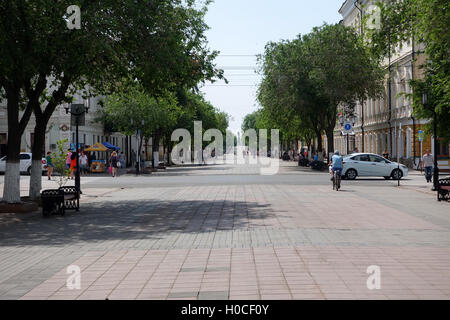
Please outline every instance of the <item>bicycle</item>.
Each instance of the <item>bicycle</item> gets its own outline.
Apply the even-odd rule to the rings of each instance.
[[[333,174],[333,190],[339,191],[340,187],[341,187],[341,175],[339,170],[335,170]]]

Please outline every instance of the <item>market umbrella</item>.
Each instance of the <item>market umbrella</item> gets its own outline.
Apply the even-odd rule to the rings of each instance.
[[[101,143],[97,143],[93,145],[88,148],[85,148],[84,151],[94,151],[92,152],[96,151],[99,152],[106,151],[109,149],[106,147]]]
[[[106,148],[111,149],[116,151],[120,150],[120,148],[111,144],[107,142],[104,142],[102,143]]]

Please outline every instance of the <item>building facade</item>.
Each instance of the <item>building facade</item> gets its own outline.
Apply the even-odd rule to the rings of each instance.
[[[422,77],[422,71],[419,67],[424,61],[422,45],[409,41],[394,49],[395,52],[385,59],[384,64],[387,70],[386,83],[383,96],[378,99],[369,99],[362,102],[358,101],[355,109],[356,119],[352,134],[348,136],[342,134],[342,129],[339,123],[336,127],[334,139],[335,147],[343,154],[347,154],[347,137],[350,153],[356,148],[361,152],[368,152],[382,154],[387,151],[392,159],[399,158],[401,162],[415,168],[419,162],[426,149],[430,149],[433,154],[437,154],[439,168],[444,171],[450,170],[449,145],[439,145],[438,150],[434,150],[433,137],[424,137],[419,139],[419,134],[427,120],[413,118],[412,102],[402,94],[412,93],[412,89],[409,85],[410,80]],[[360,32],[364,32],[361,27],[361,18],[368,14],[375,18],[374,11],[376,7],[373,0],[346,0],[342,5],[339,11],[343,18],[342,24],[353,27]]]
[[[126,136],[116,132],[112,133],[106,132],[103,123],[96,121],[99,115],[101,107],[99,103],[102,97],[89,98],[87,102],[79,95],[74,95],[74,103],[89,104],[89,110],[85,117],[85,124],[79,127],[79,142],[81,146],[89,146],[99,142],[108,142],[120,148],[120,152],[124,153],[127,165],[131,165],[134,161],[134,156],[137,149],[137,136]],[[57,141],[65,139],[68,141],[65,147],[68,148],[75,145],[76,141],[76,127],[71,125],[71,115],[66,113],[66,109],[67,105],[64,104],[57,107],[51,117],[47,127],[45,138],[45,147],[43,154],[48,151],[57,152]],[[0,158],[6,155],[6,150],[8,138],[8,130],[6,100],[0,102]],[[21,145],[21,152],[31,152],[32,147],[35,123],[34,115],[32,115],[28,124],[22,136]],[[143,143],[143,150],[147,157],[148,161],[151,156],[151,144]],[[105,152],[96,152],[97,159],[106,159],[110,156]]]

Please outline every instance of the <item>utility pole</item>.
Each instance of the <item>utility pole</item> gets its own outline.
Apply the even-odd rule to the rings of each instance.
[[[86,100],[84,104],[74,104],[65,106],[66,112],[67,115],[69,112],[74,119],[76,127],[76,144],[75,148],[76,158],[76,162],[75,183],[75,187],[78,192],[81,193],[80,178],[79,155],[80,150],[79,145],[79,133],[80,117],[87,113],[89,108],[89,100]],[[84,117],[82,123],[81,125],[84,125]]]

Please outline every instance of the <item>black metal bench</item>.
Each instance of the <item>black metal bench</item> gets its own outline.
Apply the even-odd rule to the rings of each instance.
[[[52,214],[58,214],[63,215],[65,214],[64,197],[64,191],[60,189],[48,189],[50,190],[45,190],[41,192],[42,208],[43,216],[48,216]]]
[[[73,186],[64,186],[59,188],[59,190],[62,190],[64,195],[64,208],[70,210],[74,210],[79,211],[79,206],[80,192]]]
[[[437,189],[437,197],[438,201],[445,200],[445,201],[449,201],[450,199],[450,176],[443,178],[438,180]]]

